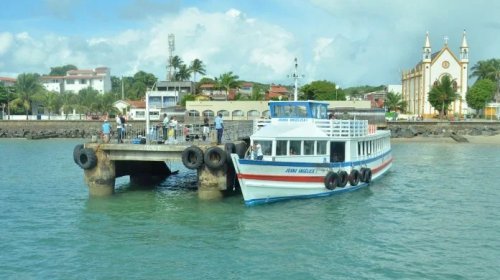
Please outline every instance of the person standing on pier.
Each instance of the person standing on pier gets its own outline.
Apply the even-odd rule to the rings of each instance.
[[[109,123],[108,119],[105,119],[102,126],[102,139],[104,143],[109,143],[110,139],[111,128],[111,124]]]
[[[167,135],[168,130],[169,120],[167,115],[166,112],[163,116],[162,125],[162,137],[164,141],[168,139],[167,138],[168,134]]]
[[[208,136],[210,131],[209,124],[209,120],[208,116],[205,116],[204,118],[203,129],[203,133],[202,138],[204,142],[206,140]]]
[[[122,136],[122,131],[123,125],[121,119],[121,114],[119,114],[116,116],[117,132],[117,143],[123,143]]]
[[[217,145],[220,145],[222,141],[223,129],[224,128],[223,123],[222,115],[220,112],[215,119],[215,128],[217,132]]]

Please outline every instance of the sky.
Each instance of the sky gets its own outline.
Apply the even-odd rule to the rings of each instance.
[[[421,60],[425,35],[428,31],[433,52],[439,51],[448,37],[448,46],[457,56],[464,30],[466,30],[471,67],[481,60],[500,58],[500,1],[478,0],[349,0],[250,0],[244,1],[212,0],[18,0],[2,2],[0,10],[0,76],[13,78],[22,73],[48,74],[51,67],[73,64],[80,69],[91,69],[104,66],[109,67],[113,76],[132,76],[139,71],[151,73],[161,80],[166,80],[169,53],[168,34],[175,34],[175,49],[172,55],[178,55],[187,65],[197,58],[204,63],[207,77],[217,77],[230,70],[242,80],[287,85],[294,84],[290,77],[294,70],[294,58],[298,59],[299,84],[306,84],[316,80],[325,80],[333,82],[344,88],[353,86],[401,84],[401,71],[411,69]]]

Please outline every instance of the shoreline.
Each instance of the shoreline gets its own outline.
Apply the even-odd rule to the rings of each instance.
[[[480,135],[476,136],[466,135],[461,135],[468,140],[468,142],[462,143],[457,142],[450,137],[440,136],[420,136],[420,135],[413,137],[406,138],[406,137],[391,138],[391,143],[406,143],[410,142],[421,143],[439,143],[462,144],[495,144],[500,145],[500,134],[495,135]]]

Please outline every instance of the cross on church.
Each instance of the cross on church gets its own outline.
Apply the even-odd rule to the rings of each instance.
[[[448,36],[444,36],[445,45],[449,44],[448,43],[448,38],[449,40]]]

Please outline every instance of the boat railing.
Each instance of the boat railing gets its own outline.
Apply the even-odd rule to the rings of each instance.
[[[376,133],[376,125],[369,125],[367,120],[340,120],[314,119],[310,119],[316,126],[326,133],[329,137],[360,137]],[[271,119],[255,119],[254,122],[253,129],[254,133],[267,124],[271,123]]]

